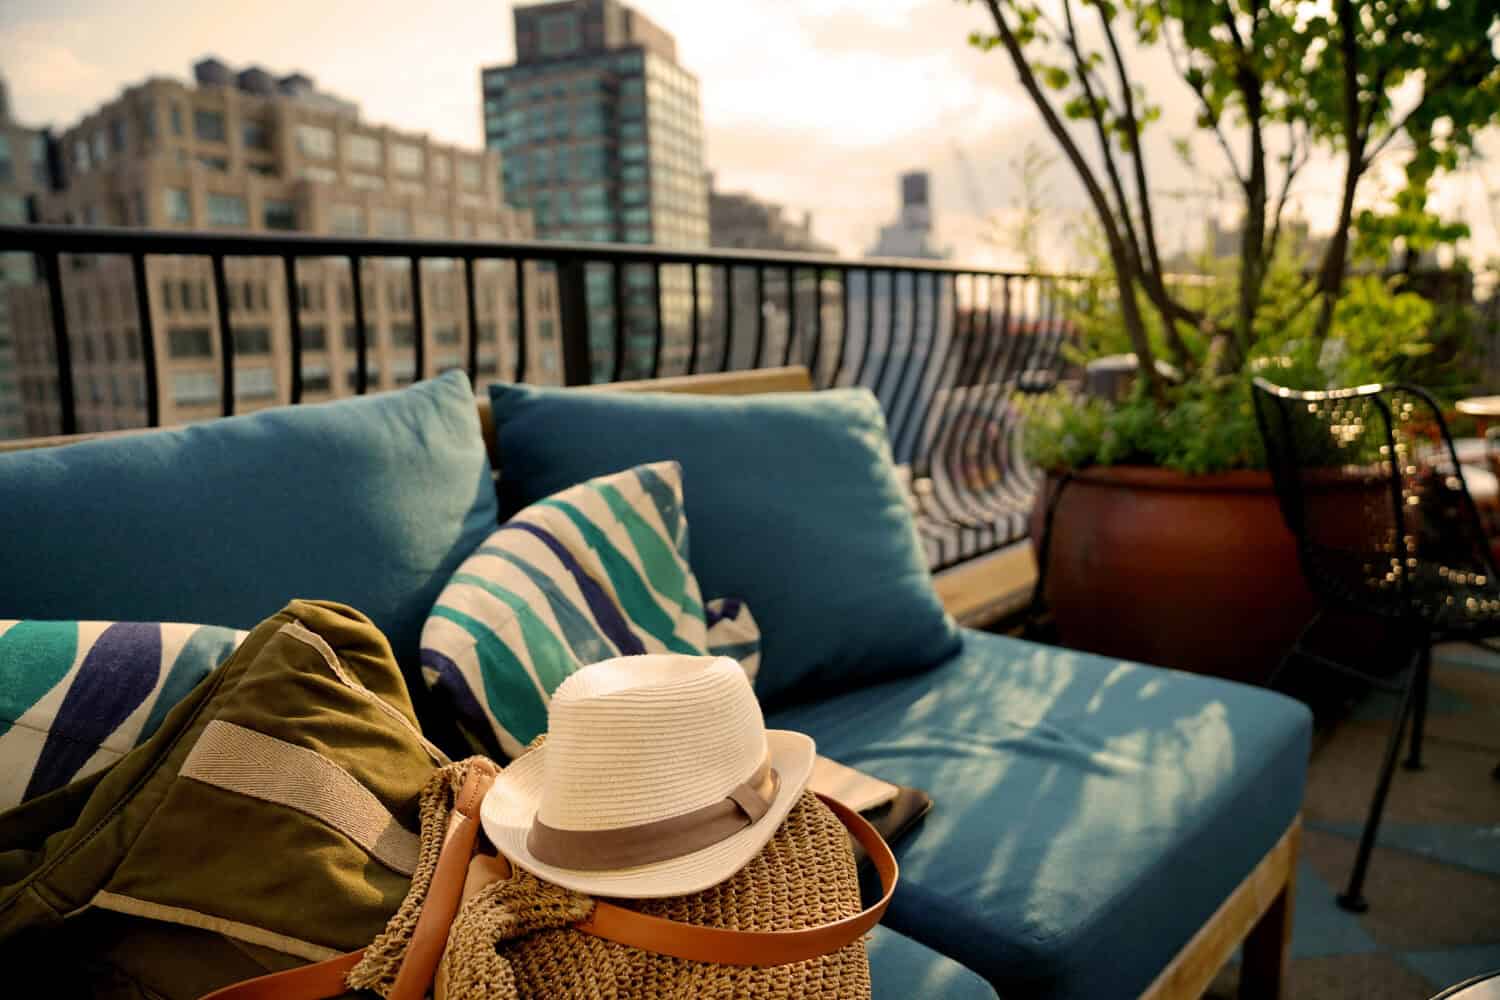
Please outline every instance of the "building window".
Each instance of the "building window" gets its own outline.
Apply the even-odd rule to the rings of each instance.
[[[110,142],[113,152],[118,153],[124,152],[127,144],[126,131],[126,125],[123,119],[116,119],[111,121],[109,125]]]
[[[10,141],[8,135],[0,134],[0,183],[10,183],[14,181],[15,174]]]
[[[377,214],[377,233],[384,236],[405,236],[410,234],[411,226],[409,213],[404,209],[380,209]]]
[[[23,195],[0,192],[0,223],[27,223],[27,200]]]
[[[299,153],[307,157],[323,159],[333,158],[334,153],[334,135],[331,129],[324,127],[307,124],[298,124],[296,131],[296,142]]]
[[[555,326],[554,321],[547,319],[540,319],[538,322],[538,335],[541,340],[552,340],[555,336]]]
[[[327,392],[330,388],[330,378],[329,371],[326,365],[305,365],[302,372],[302,387],[304,392]]]
[[[479,161],[465,158],[459,160],[458,167],[459,177],[461,185],[468,188],[476,188],[481,186],[481,179],[482,171]]]
[[[197,158],[197,162],[203,166],[213,171],[223,173],[228,171],[228,162],[226,158],[213,156],[202,155]]]
[[[48,163],[47,139],[41,135],[35,135],[29,141],[29,155],[33,180],[36,184],[45,186],[50,184],[51,174]]]
[[[191,198],[189,190],[178,188],[165,188],[164,193],[164,210],[167,221],[173,223],[189,223],[191,219]]]
[[[171,129],[174,135],[180,136],[183,135],[183,124],[181,110],[180,106],[175,103],[169,104],[169,113]]]
[[[233,334],[234,347],[237,355],[263,355],[270,353],[270,333],[267,327],[245,327],[234,329]]]
[[[249,215],[246,200],[242,196],[210,193],[207,197],[207,214],[210,225],[229,227],[249,226]]]
[[[107,138],[105,132],[101,130],[95,133],[92,138],[92,160],[96,165],[104,163],[108,157]]]
[[[169,350],[172,358],[181,358],[210,357],[212,352],[212,335],[209,327],[180,327],[169,330]]]
[[[345,203],[337,203],[332,206],[331,217],[331,227],[334,234],[339,235],[361,235],[364,231],[364,214],[361,206]]]
[[[460,332],[459,327],[455,324],[439,326],[435,331],[434,336],[435,342],[439,344],[457,344],[460,340]]]
[[[319,351],[326,350],[327,345],[325,327],[320,324],[315,325],[307,325],[302,328],[301,335],[302,347],[304,351]]]
[[[543,15],[539,18],[540,52],[543,57],[561,56],[575,52],[579,48],[580,40],[579,19],[576,12],[570,11]]]
[[[213,373],[203,372],[178,372],[173,374],[172,386],[174,402],[179,405],[195,405],[216,402],[219,398],[218,380]]]
[[[448,155],[434,155],[431,159],[431,170],[432,180],[437,183],[446,184],[451,180],[452,161]]]
[[[303,179],[317,183],[332,184],[336,182],[338,176],[336,171],[330,168],[312,165],[303,165],[299,170],[299,176]]]
[[[194,133],[196,138],[201,141],[223,142],[226,137],[223,113],[199,109],[194,111]]]
[[[271,128],[268,122],[251,120],[242,123],[242,140],[244,145],[249,148],[261,150],[271,150]]]
[[[394,323],[391,328],[392,342],[397,347],[409,347],[415,344],[414,328],[411,324],[403,323]]]
[[[267,199],[262,206],[264,227],[268,229],[287,230],[297,230],[297,214],[295,204],[289,201]]]
[[[391,159],[393,168],[399,172],[409,174],[419,174],[423,172],[423,154],[420,146],[404,143],[393,143],[390,148]]]
[[[369,136],[353,134],[345,136],[344,151],[346,160],[352,165],[367,167],[377,167],[380,162],[380,144],[377,138]]]
[[[237,368],[234,376],[235,396],[239,399],[261,399],[274,397],[276,393],[274,373],[270,367]]]
[[[357,173],[352,173],[349,178],[350,185],[355,188],[377,190],[383,189],[385,185],[384,179],[376,175]]]

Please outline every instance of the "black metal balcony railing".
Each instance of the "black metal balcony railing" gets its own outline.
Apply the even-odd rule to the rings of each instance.
[[[0,253],[35,254],[50,325],[46,354],[55,373],[57,425],[65,435],[78,430],[74,365],[66,292],[72,275],[103,259],[129,260],[140,365],[145,379],[144,424],[156,427],[162,418],[159,349],[147,260],[177,257],[207,259],[210,268],[221,414],[235,413],[236,347],[226,262],[255,258],[279,260],[290,380],[280,400],[296,404],[304,398],[304,329],[298,279],[298,263],[322,258],[347,268],[353,336],[352,392],[364,393],[369,387],[368,265],[386,259],[409,264],[410,342],[410,369],[416,379],[432,374],[423,296],[423,265],[442,260],[461,270],[466,325],[463,356],[471,379],[481,375],[476,267],[507,264],[508,312],[514,319],[505,378],[537,381],[539,368],[527,352],[541,297],[555,313],[560,370],[552,380],[572,384],[798,364],[807,366],[817,387],[861,385],[872,389],[884,407],[894,454],[908,478],[910,496],[933,569],[946,568],[1023,538],[1036,477],[1019,456],[1017,393],[1045,390],[1056,383],[1070,300],[1092,292],[1088,278],[1018,273],[933,262],[590,244],[325,237],[299,234],[229,234],[63,226],[0,226]]]

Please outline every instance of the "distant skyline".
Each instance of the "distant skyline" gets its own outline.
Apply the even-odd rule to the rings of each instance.
[[[1056,152],[1002,54],[974,52],[965,42],[969,31],[986,27],[983,7],[946,0],[769,0],[739,4],[706,4],[698,0],[634,0],[634,5],[677,37],[680,62],[702,83],[708,165],[722,190],[741,190],[814,214],[816,235],[847,253],[862,254],[898,212],[897,176],[908,168],[932,171],[936,242],[952,247],[956,259],[976,264],[1018,264],[1018,254],[983,237],[986,215],[1008,217],[1019,197],[1016,161],[1028,141]],[[450,0],[417,5],[379,0],[269,0],[202,5],[190,0],[142,0],[124,5],[95,0],[7,0],[0,4],[0,63],[18,119],[64,128],[129,85],[153,75],[188,79],[192,61],[211,53],[234,65],[255,62],[281,74],[298,68],[316,78],[322,88],[358,102],[366,119],[477,147],[481,144],[479,68],[512,60],[511,4],[474,5]],[[1154,177],[1162,190],[1206,192],[1158,200],[1158,217],[1169,250],[1199,243],[1207,216],[1235,202],[1208,194],[1212,179],[1193,175],[1172,155],[1170,139],[1191,132],[1191,97],[1160,57],[1136,54],[1131,69],[1164,108],[1163,122],[1148,137]],[[1500,254],[1500,168],[1490,165],[1488,185],[1478,169],[1448,181],[1438,199],[1470,224],[1474,235],[1465,250],[1478,262]],[[1068,223],[1085,208],[1078,185],[1059,158],[1045,182],[1050,211],[1044,245],[1049,259],[1073,266]],[[1339,177],[1338,163],[1314,161],[1304,173],[1294,202],[1316,231],[1329,225]],[[1196,144],[1199,163],[1218,169],[1213,143],[1205,138]],[[1490,135],[1481,148],[1500,160],[1500,138]],[[1380,197],[1378,184],[1368,184],[1367,198]]]

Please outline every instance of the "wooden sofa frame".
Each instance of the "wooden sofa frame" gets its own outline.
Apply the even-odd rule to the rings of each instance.
[[[1141,996],[1141,1000],[1196,1000],[1243,943],[1239,993],[1242,1000],[1279,1000],[1284,996],[1293,911],[1293,897],[1301,822],[1299,815],[1265,856],[1174,957]],[[936,575],[934,583],[945,607],[964,625],[986,624],[1022,608],[1029,600],[1036,573],[1029,542],[1025,540]],[[725,395],[813,390],[808,369],[796,366],[676,377],[579,387],[579,391],[655,391]],[[0,452],[28,449],[149,432],[149,428],[0,442]],[[501,468],[489,399],[481,398],[478,403],[480,423],[493,468]]]

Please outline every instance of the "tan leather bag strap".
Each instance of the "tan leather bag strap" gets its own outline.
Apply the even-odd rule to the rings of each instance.
[[[884,890],[878,901],[858,914],[830,923],[796,931],[746,932],[688,924],[648,915],[598,900],[590,917],[574,926],[581,932],[643,950],[687,960],[738,966],[773,966],[812,959],[838,951],[871,930],[879,922],[891,900],[899,878],[899,867],[889,845],[863,817],[835,800],[818,795],[870,855]],[[420,1000],[430,986],[460,900],[479,826],[478,808],[484,792],[474,798],[467,780],[456,804],[435,874],[390,1000]],[[314,965],[238,983],[210,994],[205,1000],[325,1000],[346,991],[343,979],[363,952],[355,952]],[[486,791],[493,772],[482,782]]]

